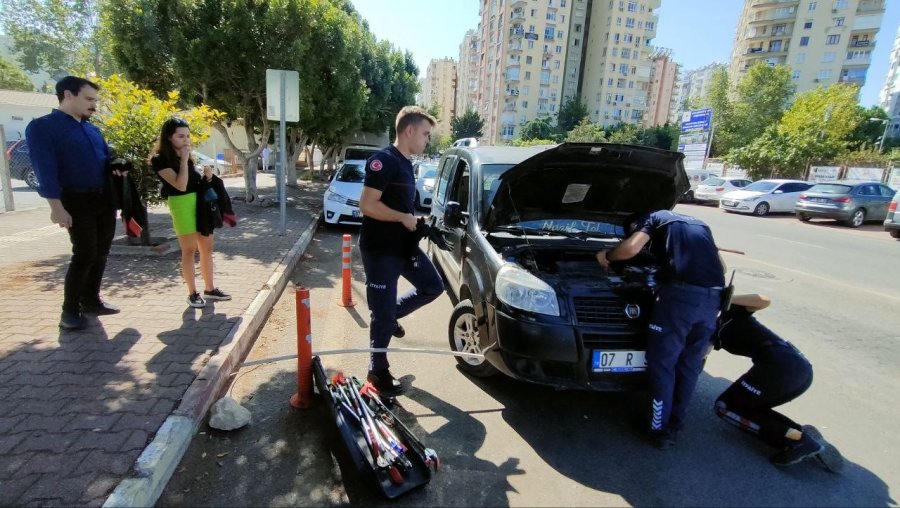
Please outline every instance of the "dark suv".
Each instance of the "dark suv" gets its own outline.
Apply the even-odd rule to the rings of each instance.
[[[584,143],[567,143],[556,146],[451,148],[441,157],[430,220],[452,230],[452,250],[443,251],[430,244],[428,250],[446,282],[447,291],[456,304],[449,323],[449,340],[452,350],[483,354],[485,359],[456,357],[463,371],[482,378],[500,372],[518,379],[562,388],[613,390],[640,388],[646,383],[645,360],[647,325],[653,302],[654,275],[658,268],[646,253],[605,273],[594,258],[598,250],[612,248],[622,240],[624,220],[634,213],[673,207],[690,185],[679,153],[631,145]]]
[[[11,178],[25,181],[28,186],[32,189],[37,189],[39,185],[36,175],[32,167],[27,143],[25,139],[21,139],[16,141],[8,142],[5,156],[9,167]]]

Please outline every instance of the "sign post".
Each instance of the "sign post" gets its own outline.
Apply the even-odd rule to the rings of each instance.
[[[267,120],[279,121],[279,162],[276,174],[276,196],[280,206],[280,223],[279,234],[283,237],[286,233],[286,169],[287,160],[286,147],[286,121],[299,122],[299,73],[295,71],[266,69],[266,78]]]
[[[711,145],[712,125],[712,108],[689,111],[684,113],[681,124],[681,132],[678,143],[678,151],[685,153],[684,164],[686,170],[699,170],[703,169]]]
[[[0,185],[2,185],[2,189],[4,204],[4,212],[15,211],[13,191],[12,191],[10,169],[6,158],[0,153]],[[0,125],[0,147],[6,147],[5,135],[3,125]]]

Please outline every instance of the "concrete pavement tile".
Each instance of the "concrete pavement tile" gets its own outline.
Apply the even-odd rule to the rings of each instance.
[[[151,411],[150,414],[160,414],[167,415],[171,413],[177,405],[177,401],[168,399],[159,399],[157,403]]]
[[[111,428],[112,432],[136,430],[141,430],[147,433],[155,433],[161,425],[170,412],[168,411],[164,413],[159,412],[149,415],[137,415],[129,413],[122,414],[120,419]]]
[[[12,365],[2,373],[9,375],[12,374],[26,373],[37,374],[48,373],[55,364],[51,361],[39,362],[33,362],[10,360],[3,359],[0,363],[11,363]]]
[[[90,451],[82,451],[80,452],[61,454],[55,454],[46,452],[42,453],[35,453],[27,463],[23,464],[17,475],[44,474],[52,473],[62,477],[67,476],[78,468],[84,459],[89,455]]]
[[[25,452],[27,453],[7,454],[0,456],[0,479],[7,479],[11,477],[20,470],[22,466],[30,460],[35,454],[32,452]]]
[[[78,501],[79,505],[83,503],[87,500],[99,498],[104,498],[110,494],[117,484],[119,480],[119,475],[105,472],[96,476],[87,486],[81,497]]]
[[[43,416],[51,416],[61,414],[69,401],[61,398],[50,400],[28,400],[20,401],[16,410],[20,414],[27,415],[29,419],[36,415]],[[37,430],[32,428],[19,428],[22,431]],[[36,387],[24,387],[27,389],[33,389]]]
[[[0,456],[6,455],[20,443],[24,438],[27,434],[23,433],[19,434],[8,434],[4,430],[4,435],[0,436]]]
[[[13,449],[13,453],[40,452],[45,452],[62,453],[78,440],[83,433],[82,431],[53,434],[41,431],[38,431],[27,434],[15,434],[20,437],[18,445]]]
[[[11,393],[10,392],[9,398],[14,399],[28,399],[32,401],[45,402],[55,400],[62,389],[62,386],[20,386]]]
[[[25,415],[21,414],[18,414],[14,416],[4,417],[0,417],[0,434],[5,434],[15,427],[19,422],[25,418]]]
[[[88,453],[82,464],[81,469],[88,471],[96,471],[102,473],[108,473],[116,475],[123,475],[129,471],[134,464],[135,458],[132,454],[111,453],[95,450]]]
[[[60,415],[42,416],[35,414],[31,414],[14,427],[13,432],[27,432],[42,431],[50,433],[60,433],[67,430],[66,424],[73,419],[73,415]]]
[[[82,450],[101,450],[109,452],[115,452],[120,450],[122,445],[129,437],[132,431],[121,431],[117,432],[83,432],[80,438],[70,446],[69,451],[72,452]]]
[[[44,475],[20,496],[18,502],[27,505],[32,502],[37,506],[53,506],[66,505],[71,506],[78,503],[86,486],[97,476],[93,473],[87,473],[76,477],[60,478],[53,474]]]
[[[67,426],[69,430],[107,431],[116,430],[115,426],[118,421],[122,418],[122,414],[116,413],[105,415],[91,415],[81,414],[75,415],[73,419],[69,422]]]
[[[18,506],[22,503],[18,502],[19,497],[40,479],[41,475],[24,475],[13,479],[0,480],[0,506]]]
[[[140,430],[134,430],[129,437],[129,438],[122,443],[119,448],[119,452],[135,451],[135,460],[139,454],[151,441],[150,433]]]

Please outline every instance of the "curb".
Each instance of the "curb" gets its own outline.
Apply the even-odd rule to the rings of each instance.
[[[154,438],[137,459],[134,466],[135,476],[123,479],[105,501],[102,507],[136,507],[153,506],[160,496],[188,447],[202,420],[234,370],[253,344],[256,336],[271,309],[283,291],[291,274],[308,246],[322,217],[321,211],[312,220],[242,316],[240,323],[223,342],[186,391],[177,409],[169,416],[158,430]]]

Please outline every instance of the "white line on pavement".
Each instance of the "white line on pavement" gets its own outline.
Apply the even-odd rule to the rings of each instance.
[[[821,249],[824,247],[817,245],[808,243],[785,239],[780,237],[769,235],[762,234],[758,234],[757,236],[769,238],[787,242],[798,244],[819,249]]]

